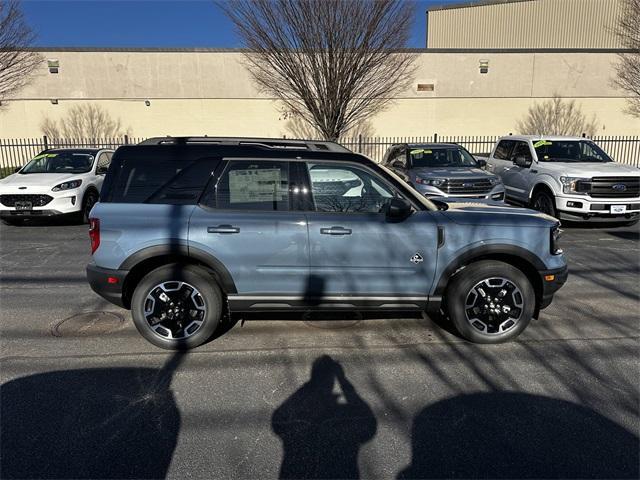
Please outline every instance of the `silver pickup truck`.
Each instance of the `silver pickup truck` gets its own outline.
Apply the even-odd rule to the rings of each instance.
[[[504,184],[508,201],[530,207],[561,219],[573,221],[600,221],[635,224],[640,217],[640,169],[615,162],[594,142],[586,138],[574,137],[509,136],[499,139],[489,158],[484,158],[488,170],[500,176]]]

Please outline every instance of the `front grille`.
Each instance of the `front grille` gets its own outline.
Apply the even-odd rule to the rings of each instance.
[[[0,203],[5,206],[10,207],[14,207],[16,202],[29,202],[35,207],[40,207],[46,205],[54,198],[48,195],[24,194],[17,194],[13,195],[0,195]]]
[[[493,187],[489,179],[479,178],[474,179],[449,179],[439,188],[449,194],[454,194],[477,195],[479,196],[488,194]]]
[[[586,186],[591,197],[596,198],[631,198],[640,196],[640,177],[594,177]]]

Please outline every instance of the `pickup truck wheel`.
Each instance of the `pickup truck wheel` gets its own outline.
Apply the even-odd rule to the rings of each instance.
[[[504,262],[487,260],[471,264],[456,275],[447,289],[446,300],[449,316],[459,333],[468,340],[477,343],[502,343],[517,337],[528,325],[534,312],[536,299],[532,285],[522,271]]]
[[[205,342],[212,336],[219,324],[222,312],[222,296],[220,290],[208,273],[199,267],[191,265],[172,264],[160,267],[152,271],[143,278],[135,289],[131,305],[133,321],[140,334],[153,344],[161,348],[174,350],[194,348]]]
[[[553,217],[557,217],[554,197],[548,193],[544,191],[538,191],[534,196],[532,200],[532,208]]]

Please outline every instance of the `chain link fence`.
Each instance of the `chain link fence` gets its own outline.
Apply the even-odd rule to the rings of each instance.
[[[123,145],[140,143],[144,138],[125,136],[119,138],[93,139],[50,139],[46,137],[15,139],[0,139],[0,179],[12,173],[15,169],[22,166],[39,153],[49,148],[116,148]],[[428,143],[433,142],[458,143],[474,154],[488,156],[500,136],[442,136],[435,134],[431,136],[413,137],[365,137],[361,136],[341,139],[340,143],[355,152],[364,154],[377,162],[381,161],[387,149],[392,145],[400,143]],[[617,161],[640,168],[640,136],[600,136],[591,138],[597,143]]]

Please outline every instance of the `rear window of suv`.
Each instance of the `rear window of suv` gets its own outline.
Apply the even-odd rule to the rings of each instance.
[[[148,157],[143,158],[127,158],[123,159],[110,190],[108,200],[115,203],[149,203],[172,204],[196,204],[210,178],[212,173],[220,162],[220,158],[205,158],[194,160],[189,160],[173,157]]]

